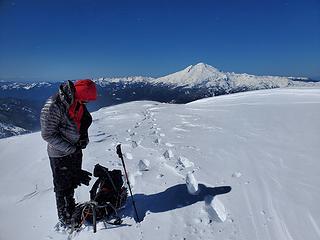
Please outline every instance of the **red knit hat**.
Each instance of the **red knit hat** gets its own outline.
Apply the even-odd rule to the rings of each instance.
[[[75,94],[75,98],[79,100],[86,101],[91,101],[96,100],[97,96],[97,92],[95,83],[92,80],[88,79],[84,79],[82,80],[77,80],[74,85],[76,90]]]

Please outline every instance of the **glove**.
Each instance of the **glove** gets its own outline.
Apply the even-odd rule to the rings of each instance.
[[[91,179],[92,174],[90,172],[83,170],[80,171],[79,181],[79,185],[82,184],[87,185],[85,186],[89,186],[89,183]]]
[[[77,143],[76,145],[77,149],[85,149],[89,141],[86,139],[80,139]]]

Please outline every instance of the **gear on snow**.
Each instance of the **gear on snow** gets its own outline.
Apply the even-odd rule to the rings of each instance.
[[[124,183],[121,170],[114,170],[110,171],[106,168],[98,164],[96,164],[94,168],[93,176],[98,178],[90,191],[90,201],[82,203],[76,205],[72,216],[72,228],[78,229],[84,224],[92,224],[94,228],[94,233],[96,230],[96,221],[105,221],[109,219],[114,219],[113,224],[117,225],[123,223],[117,213],[117,211],[125,205],[128,196],[127,189],[124,185]]]

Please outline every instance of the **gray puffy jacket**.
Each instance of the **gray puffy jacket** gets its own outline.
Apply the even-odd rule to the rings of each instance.
[[[80,138],[80,134],[77,128],[76,124],[69,116],[68,110],[70,106],[73,102],[75,93],[75,88],[72,82],[68,81],[67,83],[61,85],[59,89],[59,93],[49,98],[42,109],[41,114],[40,120],[41,126],[41,134],[43,139],[48,142],[47,149],[49,157],[61,157],[66,156],[73,153],[77,150],[76,146]],[[86,133],[85,139],[88,144],[88,137]],[[90,115],[86,110],[85,108],[85,112]]]

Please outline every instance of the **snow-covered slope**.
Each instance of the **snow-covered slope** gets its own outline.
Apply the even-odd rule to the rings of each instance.
[[[156,239],[193,239],[254,239],[265,240],[276,239],[315,240],[320,238],[320,177],[319,173],[320,137],[320,89],[275,89],[236,94],[204,99],[184,105],[163,104],[155,102],[134,102],[101,109],[93,114],[94,119],[90,132],[91,141],[84,153],[83,168],[92,171],[94,164],[99,163],[109,168],[122,168],[115,152],[116,143],[121,142],[139,214],[143,221],[137,225],[132,218],[134,214],[130,202],[122,214],[126,225],[116,228],[105,229],[102,223],[98,225],[98,231],[95,235],[89,227],[74,238],[77,239]],[[0,161],[1,166],[0,183],[0,239],[66,239],[67,236],[53,231],[53,227],[57,220],[50,168],[46,153],[46,145],[38,133],[0,140]],[[89,187],[81,186],[76,193],[77,202],[89,199]]]

